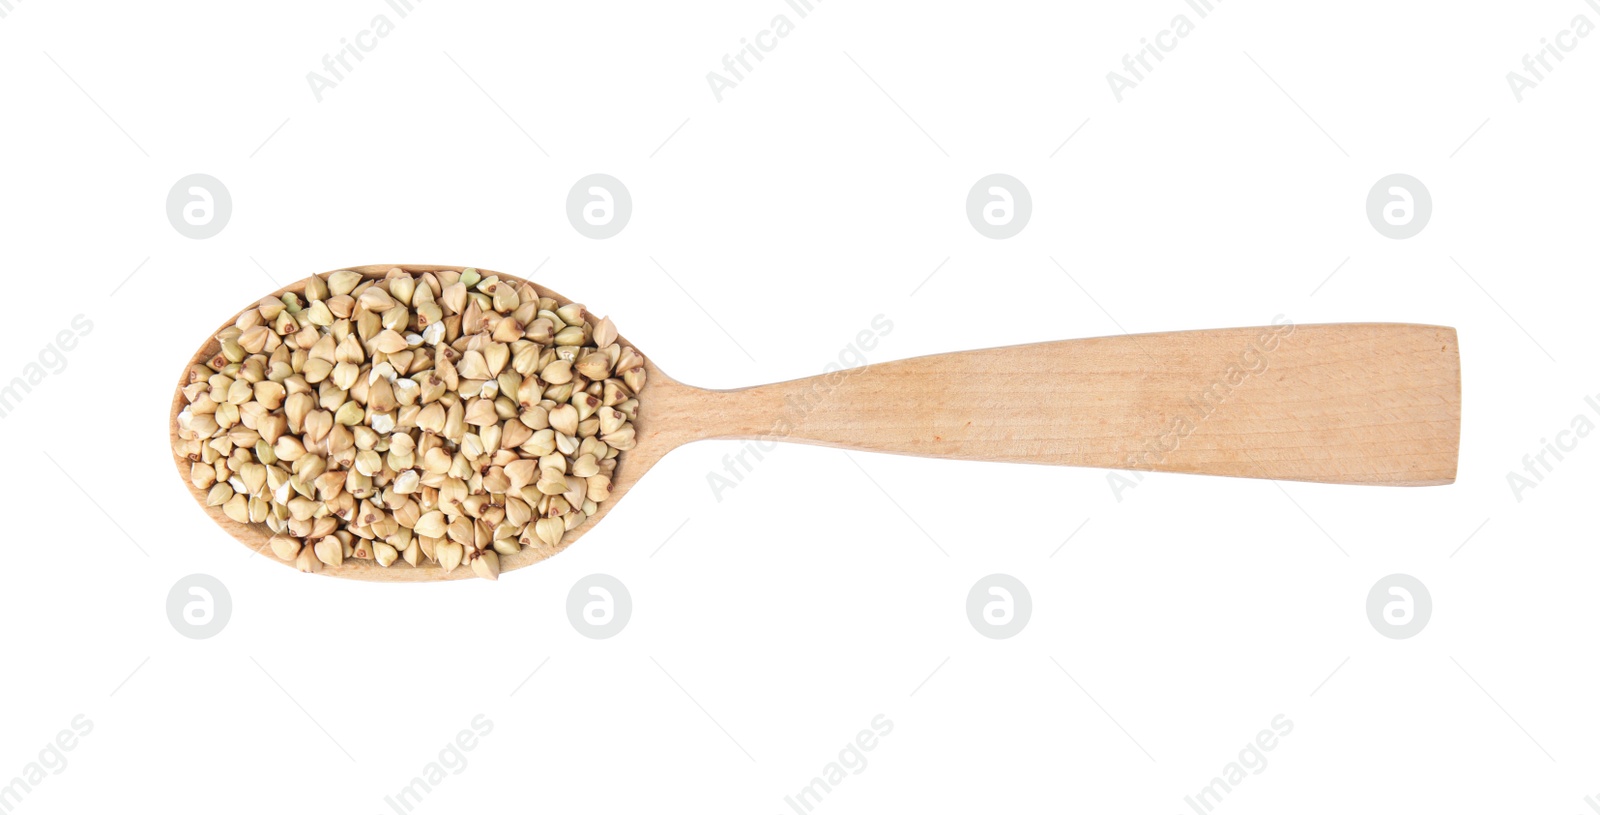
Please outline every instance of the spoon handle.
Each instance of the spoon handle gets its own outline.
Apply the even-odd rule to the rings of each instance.
[[[1434,485],[1454,482],[1460,423],[1460,374],[1456,334],[1453,328],[1404,324],[1296,325],[1282,321],[1271,326],[1092,338],[953,353],[882,363],[805,379],[730,391],[685,390],[694,404],[679,404],[696,437],[800,442],[851,449],[954,459],[1018,462],[1370,485]]]

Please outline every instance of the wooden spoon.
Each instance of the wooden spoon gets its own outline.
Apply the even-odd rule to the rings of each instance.
[[[705,390],[674,381],[649,359],[636,427],[637,447],[621,455],[609,499],[554,550],[527,548],[501,559],[501,572],[525,567],[569,545],[594,527],[667,452],[700,439],[782,440],[850,449],[955,459],[1081,466],[1366,485],[1414,486],[1448,484],[1455,480],[1460,426],[1460,376],[1456,332],[1450,327],[1375,323],[1304,325],[1281,322],[1272,326],[1102,337],[952,353],[888,362],[776,384],[726,391]],[[436,564],[380,566],[372,560],[349,559],[321,574],[376,581],[430,581],[472,576],[466,567],[445,575]],[[205,492],[190,485],[187,459],[173,454],[182,483],[216,523],[246,546],[260,551],[271,537],[265,526],[235,523],[217,507],[204,507]],[[213,333],[185,366],[206,361],[219,350]],[[176,416],[187,402],[176,388],[168,426],[176,442]],[[350,267],[370,278],[382,278],[393,265]],[[411,274],[463,267],[400,266]],[[483,270],[515,285],[524,282],[514,276]],[[302,290],[303,280],[273,294]],[[541,295],[566,299],[534,283]]]

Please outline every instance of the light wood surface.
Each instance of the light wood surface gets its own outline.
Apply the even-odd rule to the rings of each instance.
[[[1035,463],[1353,484],[1432,485],[1454,481],[1459,433],[1459,367],[1454,329],[1398,324],[1337,324],[1195,331],[1084,339],[945,354],[878,364],[820,377],[727,392],[669,391],[666,405],[652,405],[652,417],[673,428],[693,428],[695,438],[752,438],[765,435],[843,448],[944,458]]]
[[[1455,330],[1444,327],[1402,324],[1284,325],[1094,338],[952,353],[882,363],[806,379],[719,392],[687,386],[668,377],[642,347],[648,374],[636,425],[637,447],[621,455],[610,498],[586,524],[568,533],[560,547],[530,548],[500,559],[503,573],[550,557],[596,527],[655,463],[674,448],[699,439],[754,439],[763,447],[782,441],[930,457],[1265,478],[1344,484],[1411,486],[1449,484],[1455,479],[1460,423],[1460,372]],[[373,561],[352,559],[321,574],[365,580],[426,581],[472,576],[465,567],[445,576],[436,565],[380,567]],[[182,484],[219,526],[248,547],[261,550],[271,535],[264,525],[240,525],[204,503],[204,492],[189,484],[188,461],[174,454]],[[176,416],[186,402],[175,389],[168,432],[176,439]],[[192,362],[202,362],[218,350],[213,336],[196,351]],[[351,267],[370,277],[381,277],[393,266]],[[462,267],[403,265],[413,273]],[[514,284],[523,281],[514,276],[482,269]],[[534,283],[541,294],[566,299]],[[260,557],[281,564],[268,549]],[[277,292],[302,289],[303,280]]]

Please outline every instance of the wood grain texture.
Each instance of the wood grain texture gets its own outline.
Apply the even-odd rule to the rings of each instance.
[[[596,527],[651,467],[678,445],[713,438],[800,442],[848,449],[944,458],[1158,471],[1350,484],[1411,486],[1449,484],[1455,477],[1460,424],[1460,373],[1455,331],[1451,328],[1402,324],[1284,325],[1082,339],[919,357],[780,383],[727,391],[698,389],[671,379],[645,354],[648,379],[636,424],[637,447],[621,455],[609,499],[588,522],[567,534],[559,547],[528,548],[501,559],[502,574],[554,555]],[[354,579],[409,582],[471,577],[470,568],[444,574],[435,564],[378,566],[374,561],[351,559],[320,574]],[[181,481],[200,507],[231,536],[259,552],[271,536],[264,525],[237,524],[216,508],[204,507],[205,492],[191,486],[187,459],[173,455]],[[219,350],[213,333],[186,365],[203,362]],[[179,387],[173,397],[168,433],[176,440],[176,416],[186,404]],[[393,265],[349,267],[380,279]],[[401,265],[412,274],[463,267]],[[517,285],[525,281],[512,275],[481,270]],[[568,299],[534,283],[542,295]],[[273,294],[303,289],[303,280]],[[283,563],[266,550],[263,560]]]
[[[1286,325],[1095,338],[954,353],[883,363],[806,379],[734,391],[693,393],[691,399],[651,408],[653,418],[670,427],[695,427],[697,437],[781,439],[836,447],[942,458],[1033,463],[1369,485],[1438,485],[1454,481],[1459,437],[1460,377],[1455,331],[1451,328],[1398,324]]]

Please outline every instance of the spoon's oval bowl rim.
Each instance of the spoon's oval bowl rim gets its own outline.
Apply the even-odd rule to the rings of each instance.
[[[647,412],[641,404],[640,421],[635,422],[638,447],[620,454],[610,496],[585,523],[567,533],[558,545],[523,546],[515,555],[500,555],[501,574],[529,566],[562,552],[599,523],[639,478],[664,452],[647,443]],[[370,559],[346,558],[341,566],[322,565],[317,574],[340,578],[377,582],[433,582],[476,577],[465,563],[446,574],[433,560],[414,567],[399,559],[387,568]],[[207,491],[196,488],[190,480],[191,460],[174,452],[170,453],[181,482],[199,508],[232,538],[272,562],[295,570],[295,564],[282,560],[266,549],[273,533],[263,524],[241,524],[224,515],[222,508],[205,505]],[[564,302],[577,302],[528,279],[479,267],[415,264],[381,264],[342,267],[315,275],[324,279],[335,271],[357,271],[366,279],[383,280],[394,268],[416,276],[427,272],[477,270],[486,277],[495,276],[514,285],[529,284],[540,294]],[[233,324],[248,309],[258,307],[259,297],[220,324],[185,364],[174,391],[168,423],[171,451],[179,440],[176,417],[188,404],[182,393],[184,379],[192,365],[203,365],[221,349],[216,335]],[[647,384],[640,398],[643,404],[652,386],[666,386],[667,378],[646,358]],[[280,297],[287,292],[302,294],[309,276],[262,296]],[[619,334],[618,343],[633,345]]]

